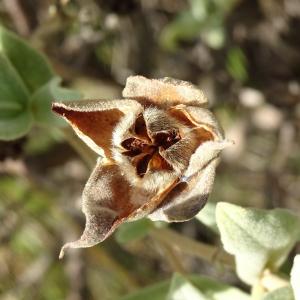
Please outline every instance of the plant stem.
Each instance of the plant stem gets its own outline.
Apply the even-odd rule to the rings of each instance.
[[[98,264],[100,265],[108,270],[113,271],[126,288],[128,292],[134,291],[134,290],[138,289],[138,284],[134,277],[132,277],[130,273],[129,274],[127,270],[108,254],[104,248],[100,246],[96,247],[93,247],[88,249],[89,255],[87,256],[89,260],[90,260],[92,264]]]
[[[73,131],[69,128],[63,128],[61,130],[64,136],[67,141],[74,149],[80,156],[89,168],[89,169],[93,169],[96,163],[96,161],[97,155],[77,137]]]
[[[221,249],[216,247],[217,246],[209,245],[205,244],[184,236],[170,229],[166,228],[155,229],[152,233],[156,239],[168,244],[176,249],[180,250],[180,251],[200,258],[206,261],[213,263],[218,262],[223,264],[233,269],[235,268],[234,258]]]
[[[172,246],[167,243],[166,243],[160,239],[156,238],[156,236],[155,234],[151,234],[151,236],[153,239],[157,244],[162,253],[160,254],[164,257],[163,258],[167,260],[174,271],[179,273],[183,274],[187,273],[176,250]]]

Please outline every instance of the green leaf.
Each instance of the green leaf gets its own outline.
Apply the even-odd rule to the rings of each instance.
[[[153,222],[148,219],[144,218],[139,220],[122,224],[118,229],[115,235],[116,239],[120,244],[124,244],[134,240],[140,239],[147,235],[149,231],[154,227]]]
[[[32,116],[30,112],[28,111],[24,111],[12,116],[12,115],[8,117],[0,117],[0,140],[4,140],[7,141],[17,139],[27,134],[31,128],[32,124]]]
[[[275,290],[267,294],[263,299],[264,300],[292,300],[296,299],[293,296],[293,292],[291,288],[292,287],[286,286],[288,287],[283,287]]]
[[[214,49],[219,49],[223,47],[225,42],[225,33],[223,24],[215,24],[217,25],[213,25],[209,26],[205,31],[204,29],[202,36],[207,45]]]
[[[1,117],[3,114],[3,112],[10,111],[20,111],[26,108],[28,101],[29,95],[21,79],[7,58],[0,53],[0,109]]]
[[[229,73],[235,80],[243,82],[247,80],[248,76],[247,65],[247,59],[244,53],[241,48],[235,47],[229,50],[227,54],[226,65],[227,70]]]
[[[35,121],[40,124],[47,125],[59,126],[61,127],[66,126],[66,122],[60,118],[55,115],[51,110],[52,102],[56,101],[60,101],[77,100],[81,97],[80,93],[74,90],[63,88],[59,86],[61,81],[60,77],[54,77],[53,79],[40,88],[32,95],[31,100],[31,109],[33,113]]]
[[[299,254],[295,256],[293,266],[291,272],[291,284],[293,289],[294,295],[296,300],[300,300],[300,254]]]
[[[187,10],[180,12],[173,21],[169,22],[163,29],[160,36],[160,43],[162,47],[170,51],[174,51],[179,45],[179,41],[189,41],[201,37],[209,47],[216,49],[223,47],[226,37],[226,33],[224,30],[224,20],[226,16],[234,7],[239,0],[230,0],[226,1],[222,0],[189,0],[190,8]]]
[[[166,300],[210,300],[202,293],[192,284],[185,278],[179,274],[175,274],[173,277],[171,282],[169,291],[167,295]]]
[[[180,40],[191,40],[199,34],[202,23],[197,19],[193,15],[190,11],[185,11],[177,16],[175,20],[167,25],[162,31],[160,37],[160,43],[162,47],[168,50],[173,51],[177,48]]]
[[[214,10],[214,3],[210,0],[189,0],[190,10],[190,11],[195,18],[200,21],[205,21],[208,17],[210,13]]]
[[[7,57],[14,67],[22,79],[26,86],[29,91],[33,92],[41,86],[48,82],[54,75],[52,70],[45,57],[37,51],[31,47],[23,40],[13,33],[7,30],[3,27],[0,27],[0,52]]]
[[[231,254],[235,255],[237,272],[240,278],[245,282],[251,285],[255,283],[259,278],[264,269],[268,268],[274,271],[279,268],[300,236],[300,220],[297,216],[286,210],[282,209],[276,209],[268,211],[258,209],[244,208],[228,203],[217,203],[216,218],[221,237],[225,250]]]
[[[191,294],[197,291],[197,296],[203,299],[214,300],[231,300],[235,299],[242,300],[250,300],[250,296],[236,288],[217,282],[210,278],[204,276],[192,275],[188,276],[185,278],[175,273],[171,281],[170,280],[158,283],[139,290],[132,294],[121,298],[121,300],[165,300],[172,295],[174,296],[174,292],[179,286],[183,287],[183,292],[186,293],[191,290]],[[183,300],[188,299],[197,299],[190,296],[187,298],[179,298]]]
[[[28,101],[29,95],[22,81],[8,59],[0,53],[0,140],[11,140],[16,139],[26,134],[29,130],[32,124],[32,117],[28,107]]]
[[[221,13],[226,15],[231,12],[235,7],[235,6],[239,4],[239,0],[214,0],[214,2],[217,8],[216,7],[217,11],[223,12]]]

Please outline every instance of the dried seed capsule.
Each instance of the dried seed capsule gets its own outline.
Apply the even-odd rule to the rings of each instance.
[[[53,110],[65,118],[82,140],[101,156],[93,172],[84,189],[82,209],[86,217],[86,226],[83,234],[79,240],[65,245],[61,253],[62,257],[65,248],[75,248],[92,246],[104,240],[123,222],[147,216],[154,220],[162,220],[170,222],[180,222],[190,219],[205,205],[212,188],[220,151],[231,143],[224,139],[222,131],[212,113],[203,107],[207,102],[202,92],[190,83],[169,78],[151,80],[141,76],[133,76],[128,78],[123,94],[126,99],[116,100],[100,100],[57,103],[53,103]]]

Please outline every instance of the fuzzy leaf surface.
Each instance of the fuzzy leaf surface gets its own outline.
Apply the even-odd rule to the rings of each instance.
[[[221,239],[226,251],[235,256],[237,275],[245,282],[251,285],[256,282],[264,269],[267,268],[274,270],[278,269],[285,260],[290,251],[294,245],[299,239],[300,233],[300,221],[298,217],[287,210],[279,209],[269,210],[269,211],[251,208],[243,208],[239,206],[227,203],[218,203],[216,213],[217,224],[221,234]]]

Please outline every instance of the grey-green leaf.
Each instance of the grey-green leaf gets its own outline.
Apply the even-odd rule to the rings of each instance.
[[[46,83],[54,76],[54,74],[49,64],[44,56],[37,51],[31,47],[24,41],[15,34],[0,26],[0,52],[7,57],[14,67],[22,79],[26,86],[29,92],[33,92]]]
[[[264,296],[263,300],[294,300],[293,292],[290,286],[286,286],[288,287],[283,287],[275,290],[269,293],[265,296]]]
[[[279,268],[300,236],[300,222],[299,217],[284,209],[276,209],[268,211],[264,210],[248,208],[244,208],[228,203],[218,203],[216,211],[216,215],[217,223],[225,250],[235,256],[237,273],[242,280],[251,285],[255,283],[265,268],[275,270]]]
[[[57,126],[61,127],[66,126],[66,122],[60,118],[55,115],[51,110],[51,106],[53,101],[59,101],[78,100],[81,96],[79,92],[70,89],[64,88],[60,86],[61,79],[59,77],[55,77],[50,81],[48,82],[40,88],[32,95],[31,100],[31,109],[33,113],[35,121],[40,124],[49,126]]]

